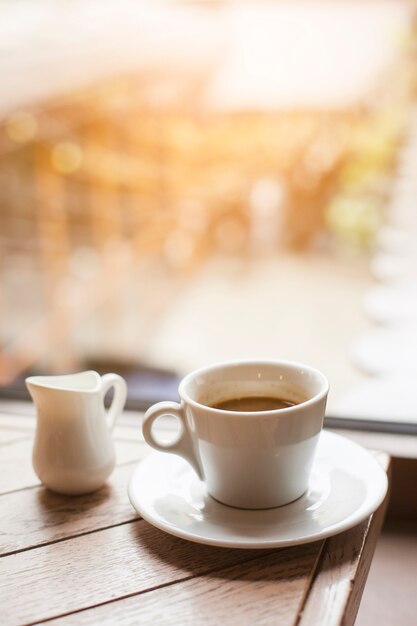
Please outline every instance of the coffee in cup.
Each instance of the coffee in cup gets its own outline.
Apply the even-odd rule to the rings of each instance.
[[[234,398],[226,399],[211,405],[212,408],[222,410],[246,412],[254,412],[276,410],[291,407],[298,403],[285,399],[273,396],[245,396]]]
[[[272,508],[286,504],[300,497],[306,491],[315,451],[322,427],[329,384],[324,375],[312,367],[298,363],[274,360],[265,361],[238,361],[221,363],[197,370],[184,378],[179,387],[181,403],[161,402],[149,408],[144,417],[143,434],[147,443],[157,450],[181,455],[195,470],[200,479],[205,482],[210,495],[222,503],[231,506],[250,509]],[[175,441],[167,444],[157,439],[152,430],[153,424],[159,417],[173,415],[181,422],[181,433]]]

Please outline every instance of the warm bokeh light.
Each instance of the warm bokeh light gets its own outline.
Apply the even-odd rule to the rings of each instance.
[[[34,139],[37,133],[38,129],[37,121],[34,115],[28,112],[19,111],[10,115],[7,119],[5,125],[5,129],[7,134],[10,139],[17,143],[24,143]]]
[[[381,221],[397,150],[414,98],[416,80],[414,7],[405,0],[364,2],[331,1],[178,3],[98,2],[61,4],[43,1],[44,13],[32,5],[24,24],[9,10],[0,23],[0,80],[5,89],[0,104],[0,182],[2,255],[0,313],[0,360],[5,379],[37,364],[66,369],[99,351],[131,360],[140,358],[150,332],[176,292],[208,257],[221,255],[252,261],[284,250],[299,251],[330,243],[334,246],[349,247],[363,254],[370,246]]]
[[[171,232],[167,238],[164,247],[164,255],[169,265],[176,269],[182,268],[190,264],[194,250],[195,243],[191,235],[185,231],[178,229]]]
[[[83,159],[83,153],[80,146],[73,142],[67,141],[63,141],[54,146],[52,153],[52,164],[59,174],[71,174],[77,171],[81,167]]]

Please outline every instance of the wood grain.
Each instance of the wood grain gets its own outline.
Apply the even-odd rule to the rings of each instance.
[[[31,465],[32,444],[36,423],[34,416],[26,406],[26,415],[0,415],[0,432],[4,437],[0,442],[0,621],[3,626],[33,623],[52,620],[59,626],[98,624],[210,624],[297,624],[301,626],[327,626],[353,623],[384,514],[384,506],[362,525],[324,541],[282,550],[254,551],[222,549],[190,543],[163,533],[137,517],[128,500],[126,485],[137,461],[150,452],[142,439],[139,414],[124,415],[114,430],[118,465],[107,486],[92,495],[72,498],[51,493],[39,484]],[[176,424],[168,419],[158,424],[161,436],[172,434]],[[381,463],[388,464],[386,455],[376,454]]]
[[[29,416],[9,415],[0,414],[0,444],[3,439],[7,441],[18,438],[33,437],[36,429],[36,417],[33,415]],[[120,418],[113,431],[113,436],[119,439],[138,440],[143,442],[141,426],[141,419],[137,417],[134,419],[123,420]],[[172,427],[167,419],[166,424],[162,423],[157,425],[157,430],[163,432],[171,432]]]
[[[7,444],[11,442],[23,439],[28,438],[28,433],[17,430],[11,429],[4,429],[0,428],[0,445]]]
[[[34,405],[27,403],[20,403],[31,408],[29,412],[27,408],[24,413],[12,413],[3,411],[3,401],[1,400],[0,429],[12,429],[20,431],[34,431],[36,427],[36,415]],[[141,428],[142,418],[141,414],[134,413],[127,416],[123,415],[118,418],[114,433],[128,433],[132,436],[134,431],[141,437]],[[15,410],[20,411],[20,404]],[[167,425],[169,428],[169,422],[167,419]]]
[[[12,399],[8,400],[2,397],[1,402],[1,412],[2,416],[18,416],[18,417],[27,415],[34,416],[35,412],[35,408],[34,404],[30,401],[14,400]]]
[[[323,542],[306,545],[301,553],[298,548],[280,549],[242,564],[221,569],[177,584],[164,587],[54,620],[49,623],[59,626],[86,626],[97,624],[101,626],[147,624],[167,625],[171,624],[216,626],[220,624],[234,626],[238,624],[246,625],[292,624],[308,591],[311,576],[315,569]]]
[[[36,426],[36,410],[33,402],[7,401],[1,400],[0,426],[30,430],[34,430]],[[140,437],[143,413],[136,411],[124,411],[117,420],[115,434],[118,428],[134,430]],[[158,419],[158,426],[164,430],[174,430],[178,427],[175,418],[167,418]]]
[[[9,400],[1,399],[1,419],[19,421],[23,424],[30,425],[30,420],[34,420],[36,413],[36,409],[34,403],[31,401]],[[143,413],[138,411],[124,411],[122,415],[118,418],[118,422],[122,425],[130,425],[134,423],[140,423],[143,415]]]
[[[13,491],[17,489],[22,489],[41,484],[33,470],[32,465],[32,451],[33,443],[32,438],[26,438],[24,439],[10,442],[8,446],[2,446],[0,457],[0,494]]]
[[[12,626],[24,623],[32,623],[93,606],[197,576],[255,558],[261,555],[263,551],[231,550],[190,543],[166,534],[141,520],[0,558],[0,604],[2,611],[2,626]]]
[[[0,556],[21,550],[81,534],[98,530],[137,519],[137,515],[130,503],[127,494],[127,483],[137,463],[131,463],[116,468],[105,487],[91,494],[77,497],[65,496],[53,493],[42,486],[31,489],[20,490],[0,496],[1,515],[0,520]]]
[[[32,458],[33,438],[26,438],[12,441],[6,446],[1,446],[0,463],[0,494],[4,494],[10,492],[31,487],[38,486],[40,482],[35,473],[32,466]],[[137,440],[138,441],[115,440],[117,464],[128,463],[143,458],[150,450],[143,441]]]
[[[2,412],[0,419],[0,424],[2,428],[8,428],[33,431],[36,425],[36,418],[32,415],[6,414]]]
[[[389,498],[388,493],[379,509],[364,522],[345,532],[326,539],[321,561],[301,615],[298,626],[311,626],[315,625],[326,626],[337,624],[348,626],[354,624],[359,605],[374,552],[377,539],[380,533]],[[375,456],[384,468],[389,472],[389,459],[386,454],[376,452]]]

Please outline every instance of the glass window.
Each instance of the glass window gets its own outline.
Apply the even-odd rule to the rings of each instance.
[[[415,428],[413,386],[408,383],[417,341],[417,292],[415,288],[417,222],[414,209],[417,124],[415,109],[416,54],[415,7],[407,1],[185,2],[77,1],[67,2],[7,0],[0,3],[0,118],[0,382],[2,395],[22,397],[24,376],[34,372],[70,372],[84,369],[115,370],[128,377],[131,405],[144,407],[156,399],[175,398],[178,376],[210,361],[247,357],[287,358],[316,364],[331,381],[329,416],[369,420]]]

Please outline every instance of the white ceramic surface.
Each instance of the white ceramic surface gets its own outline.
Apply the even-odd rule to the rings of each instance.
[[[281,361],[234,361],[203,368],[186,376],[178,388],[182,403],[163,402],[153,406],[145,414],[143,428],[144,440],[155,449],[180,455],[189,462],[199,477],[205,481],[209,493],[222,503],[242,508],[257,509],[279,506],[295,500],[306,490],[315,450],[322,427],[328,389],[327,379],[317,370],[303,364]],[[247,396],[274,396],[300,403],[285,409],[253,412],[242,412],[215,409],[209,406],[223,400]],[[163,444],[152,433],[153,422],[165,415],[174,415],[181,422],[181,433],[175,443]]]
[[[114,468],[115,462],[115,452],[111,433],[116,419],[123,409],[126,400],[127,390],[125,381],[117,374],[108,374],[102,377],[97,372],[89,371],[72,375],[56,376],[36,376],[26,379],[26,384],[37,408],[37,424],[33,455],[33,467],[42,483],[52,490],[60,493],[72,495],[91,492],[101,487]],[[106,413],[103,402],[105,394],[114,387],[114,397],[110,408]]]
[[[307,491],[301,498],[285,506],[272,509],[256,510],[246,510],[226,506],[209,497],[205,485],[186,462],[179,457],[165,455],[157,452],[152,454],[140,463],[130,479],[128,491],[131,504],[143,518],[156,527],[168,533],[194,542],[233,548],[262,548],[281,547],[306,543],[333,535],[352,527],[368,517],[381,503],[387,491],[387,475],[373,456],[367,451],[351,441],[332,433],[322,431]]]

